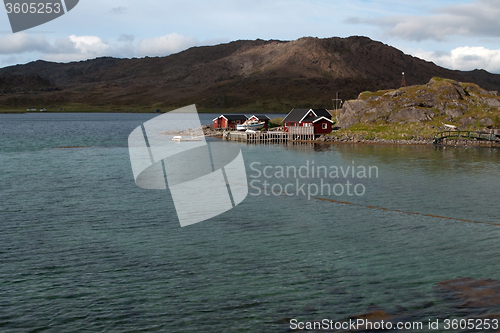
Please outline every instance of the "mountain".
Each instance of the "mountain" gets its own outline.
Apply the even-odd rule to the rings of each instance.
[[[405,72],[407,85],[424,84],[436,76],[464,82],[473,82],[488,90],[500,90],[500,75],[489,73],[483,70],[465,71],[450,70],[406,54],[392,47],[365,37],[354,36],[346,38],[335,37],[323,39],[307,37],[292,41],[265,40],[242,40],[214,46],[194,47],[182,52],[164,57],[152,57],[128,59],[104,58],[68,63],[55,63],[40,61],[0,69],[0,105],[7,107],[48,106],[56,107],[78,105],[109,110],[121,110],[173,108],[195,103],[199,108],[217,112],[225,110],[259,110],[267,112],[286,112],[295,107],[331,107],[337,91],[340,98],[346,100],[356,98],[360,92],[399,88],[401,81],[401,72]]]

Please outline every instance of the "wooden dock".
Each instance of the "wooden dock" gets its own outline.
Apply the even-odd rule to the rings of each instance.
[[[314,127],[290,127],[288,132],[280,131],[261,131],[249,132],[227,131],[223,133],[223,139],[227,140],[250,143],[284,143],[298,141],[310,141],[314,140]]]

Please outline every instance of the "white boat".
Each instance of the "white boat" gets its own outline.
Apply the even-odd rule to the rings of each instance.
[[[174,136],[172,139],[172,141],[184,142],[189,141],[202,141],[202,137],[190,137]]]
[[[30,112],[37,111],[37,109],[32,107],[33,108],[29,108],[26,110]]]
[[[255,120],[247,120],[242,124],[238,124],[235,128],[239,131],[254,130],[259,130],[263,128],[265,123],[266,122],[259,122]]]

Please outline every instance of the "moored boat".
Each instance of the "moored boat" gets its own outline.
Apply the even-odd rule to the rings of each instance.
[[[263,128],[265,123],[266,122],[259,122],[255,120],[250,120],[246,121],[242,124],[238,124],[236,127],[236,129],[240,131],[253,130],[259,130]]]

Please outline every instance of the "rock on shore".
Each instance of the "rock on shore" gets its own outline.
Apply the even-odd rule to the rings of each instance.
[[[420,137],[413,138],[405,140],[401,139],[394,140],[365,138],[362,136],[354,134],[355,135],[343,135],[339,136],[331,135],[322,135],[316,138],[315,141],[322,142],[353,143],[368,143],[387,144],[410,145],[427,145],[433,143],[433,139]]]
[[[222,135],[222,131],[215,130],[212,125],[202,125],[201,127],[194,129],[189,128],[184,130],[175,130],[165,131],[160,133],[161,135],[182,136],[220,136]]]

